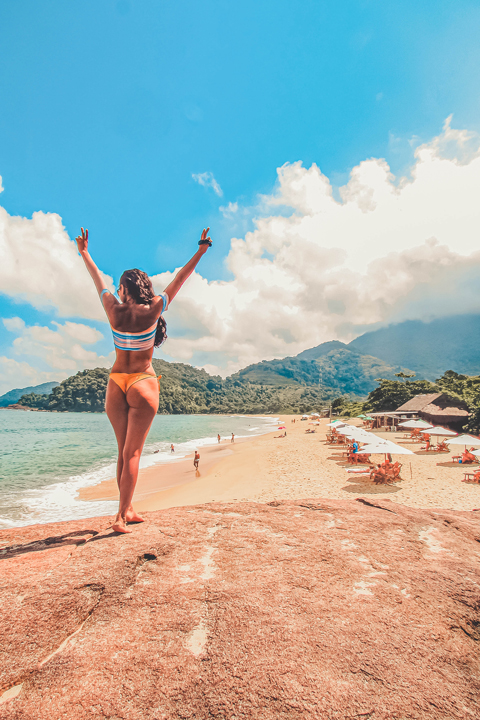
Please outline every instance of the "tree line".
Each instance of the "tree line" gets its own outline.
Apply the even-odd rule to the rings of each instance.
[[[274,413],[303,413],[333,399],[335,392],[321,386],[292,385],[288,386],[262,385],[234,377],[224,379],[219,376],[211,376],[207,372],[182,363],[171,363],[161,360],[154,359],[153,364],[156,374],[162,376],[160,381],[159,414],[219,414],[232,413],[251,414]],[[48,395],[28,394],[21,397],[18,403],[24,406],[42,410],[80,412],[103,412],[109,371],[103,367],[79,372],[63,381]]]
[[[434,382],[423,380],[413,380],[414,374],[398,373],[399,380],[377,379],[378,387],[369,393],[365,401],[353,401],[347,396],[342,396],[335,399],[332,404],[335,414],[353,417],[363,413],[374,412],[391,411],[396,409],[417,395],[441,392],[453,399],[461,400],[466,403],[470,414],[464,430],[476,433],[480,432],[480,376],[466,376],[450,370]]]
[[[377,387],[368,394],[366,400],[353,400],[347,395],[338,396],[336,390],[319,385],[266,385],[251,382],[238,375],[224,379],[185,364],[154,359],[153,364],[156,374],[161,376],[159,414],[223,414],[234,413],[249,414],[288,413],[297,414],[312,411],[331,402],[334,414],[353,417],[363,413],[394,410],[418,394],[441,392],[448,396],[465,401],[471,414],[464,428],[471,432],[480,432],[480,376],[465,376],[450,370],[434,382],[412,379],[414,375],[403,373],[397,373],[398,380],[377,378]],[[42,410],[80,412],[103,412],[109,371],[103,367],[79,372],[63,381],[48,395],[26,394],[17,402],[24,406]]]

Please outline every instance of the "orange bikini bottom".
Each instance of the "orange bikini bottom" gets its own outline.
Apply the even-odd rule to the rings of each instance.
[[[145,379],[149,379],[153,378],[158,380],[158,386],[160,391],[160,380],[161,376],[157,376],[154,374],[147,373],[141,372],[143,373],[110,373],[109,377],[117,384],[122,391],[126,394],[129,388],[134,384],[140,381]]]

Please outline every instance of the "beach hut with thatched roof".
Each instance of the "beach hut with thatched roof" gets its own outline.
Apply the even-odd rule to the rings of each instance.
[[[434,426],[439,425],[450,427],[457,432],[467,420],[469,415],[468,408],[465,402],[461,400],[447,395],[443,393],[418,394],[413,398],[405,403],[397,409],[396,413],[414,413],[420,418]]]

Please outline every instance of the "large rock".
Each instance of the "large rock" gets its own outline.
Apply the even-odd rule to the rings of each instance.
[[[479,608],[480,513],[414,510],[388,502],[317,500],[261,504],[209,505],[151,513],[146,523],[128,536],[113,535],[105,518],[23,528],[0,533],[1,633],[0,718],[22,720],[98,719],[121,720],[226,719],[252,718],[264,720],[319,718],[376,720],[418,718],[475,720],[480,717]]]

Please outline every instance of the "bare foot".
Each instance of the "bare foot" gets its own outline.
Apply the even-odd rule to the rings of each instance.
[[[120,515],[117,515],[117,517],[115,521],[112,525],[112,529],[116,532],[127,534],[132,532],[132,530],[128,528],[127,529],[126,522]]]
[[[139,523],[144,522],[144,518],[142,517],[141,517],[133,508],[128,510],[125,516],[126,522],[131,523]]]

